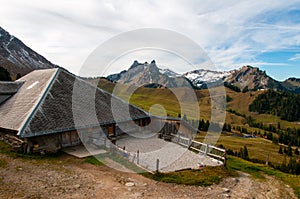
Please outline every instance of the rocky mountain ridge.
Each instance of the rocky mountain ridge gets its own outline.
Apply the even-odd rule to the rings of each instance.
[[[12,77],[19,75],[23,76],[32,71],[36,69],[45,69],[59,67],[53,64],[45,58],[39,54],[34,51],[23,43],[22,41],[15,37],[11,35],[6,31],[0,27],[0,66],[4,68],[9,72]]]
[[[261,90],[270,89],[284,91],[290,91],[296,93],[300,93],[300,79],[294,78],[290,78],[282,82],[275,80],[269,76],[263,71],[256,67],[249,66],[243,66],[242,68],[229,71],[216,71],[200,69],[181,74],[176,73],[169,69],[162,69],[158,68],[154,59],[150,64],[146,62],[144,63],[140,63],[135,60],[128,70],[124,70],[119,73],[107,76],[107,79],[113,82],[124,84],[131,84],[140,86],[150,84],[154,82],[159,84],[164,87],[177,87],[184,86],[188,81],[194,88],[204,88],[211,87],[223,84],[227,86],[233,86],[243,91],[253,90]]]

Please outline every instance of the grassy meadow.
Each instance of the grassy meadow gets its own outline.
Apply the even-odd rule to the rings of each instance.
[[[261,122],[265,125],[280,123],[282,129],[291,128],[295,127],[300,129],[300,125],[296,122],[290,122],[282,120],[280,118],[273,115],[251,113],[248,109],[249,105],[262,91],[241,93],[243,92],[236,92],[230,89],[224,88],[228,99],[227,98],[226,110],[234,110],[237,113],[233,113],[226,111],[226,115],[225,122],[234,126],[239,126],[247,129],[249,133],[256,131],[260,131],[264,134],[264,130],[251,127],[247,124],[244,116],[250,116],[257,122]],[[177,96],[170,90],[166,88],[157,88],[157,89],[141,87],[133,90],[135,90],[128,100],[131,103],[149,112],[153,105],[159,104],[164,107],[168,116],[177,117],[179,113],[182,113],[179,101],[188,102],[185,104],[188,108],[189,97],[184,89],[180,88],[173,89],[177,95]],[[269,156],[269,160],[273,163],[280,164],[284,159],[284,155],[278,153],[279,145],[263,138],[242,138],[226,134],[222,134],[219,139],[217,145],[222,145],[226,148],[236,151],[245,146],[248,148],[250,158],[266,161],[268,154]],[[200,113],[198,118],[211,121],[211,100],[209,91],[207,89],[203,90],[195,90],[195,94],[197,97]],[[115,84],[104,79],[100,79],[98,86],[103,89],[112,92]],[[119,89],[115,89],[115,93],[120,97],[126,98],[126,91],[131,87],[122,85]],[[201,135],[198,135],[197,139],[201,140]],[[155,111],[159,114],[159,110]],[[299,157],[294,155],[294,157],[299,158]]]

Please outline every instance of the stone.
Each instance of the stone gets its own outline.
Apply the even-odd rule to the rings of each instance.
[[[223,197],[228,198],[232,197],[228,194],[224,194]]]
[[[77,184],[73,186],[76,190],[77,189],[81,187],[81,185],[79,184]]]
[[[136,185],[132,182],[128,182],[124,185],[127,187],[132,187]]]
[[[134,181],[132,178],[128,178],[128,181],[132,181],[130,182]]]
[[[230,189],[226,188],[222,188],[224,193],[229,193],[230,191]]]
[[[144,195],[144,193],[143,192],[139,192],[134,195],[137,197],[143,197]]]

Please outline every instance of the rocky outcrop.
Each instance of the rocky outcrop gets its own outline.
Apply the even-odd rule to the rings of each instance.
[[[16,78],[18,76],[23,76],[32,71],[36,69],[46,69],[58,67],[39,54],[34,51],[27,46],[19,39],[11,35],[6,31],[0,27],[0,66],[6,69],[10,73],[12,77]]]

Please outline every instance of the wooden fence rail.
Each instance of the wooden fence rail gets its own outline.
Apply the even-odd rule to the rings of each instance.
[[[178,134],[172,134],[173,137],[172,137],[171,141],[175,143],[179,144],[193,150],[219,160],[223,162],[224,165],[226,165],[226,150],[215,146],[204,143],[197,141],[194,140]]]

